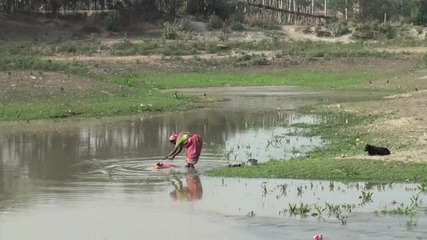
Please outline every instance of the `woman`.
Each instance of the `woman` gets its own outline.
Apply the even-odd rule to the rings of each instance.
[[[199,158],[201,153],[203,141],[201,136],[197,134],[191,134],[187,132],[182,132],[178,134],[172,134],[169,138],[169,142],[175,145],[173,151],[168,154],[164,159],[168,159],[173,160],[182,150],[185,146],[187,149],[186,161],[187,163],[186,167],[190,168],[194,168],[194,165],[197,164]]]

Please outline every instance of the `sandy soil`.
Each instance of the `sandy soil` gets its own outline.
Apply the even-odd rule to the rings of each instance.
[[[383,116],[368,126],[362,126],[354,129],[362,134],[365,133],[376,133],[380,136],[390,136],[390,139],[399,139],[392,142],[378,139],[379,142],[369,144],[376,145],[381,145],[388,142],[388,146],[392,152],[391,156],[379,157],[373,157],[364,155],[352,156],[344,156],[345,159],[382,159],[387,161],[392,160],[419,162],[427,162],[427,113],[425,109],[427,105],[427,90],[420,90],[401,94],[388,96],[379,101],[372,101],[353,103],[346,103],[338,105],[330,105],[329,108],[338,111],[342,111],[360,114],[367,116],[379,114]],[[403,145],[407,145],[411,150],[399,147]]]

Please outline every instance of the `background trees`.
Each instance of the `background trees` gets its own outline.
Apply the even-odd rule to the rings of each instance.
[[[30,13],[45,12],[55,15],[62,11],[65,13],[75,13],[79,11],[116,9],[118,8],[129,9],[140,11],[159,11],[170,15],[181,14],[192,14],[208,16],[208,15],[215,14],[223,18],[230,13],[238,2],[244,2],[248,0],[0,0],[0,11],[9,12],[26,12]],[[348,19],[353,19],[361,21],[369,21],[374,20],[385,21],[399,21],[403,23],[427,24],[427,0],[321,0],[269,0],[266,2],[284,2],[293,1],[292,4],[296,3],[297,9],[323,9],[326,2],[328,15],[339,14]]]

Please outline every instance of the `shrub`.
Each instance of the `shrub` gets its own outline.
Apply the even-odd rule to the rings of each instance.
[[[193,27],[191,23],[190,19],[186,18],[181,19],[177,24],[176,20],[175,23],[178,25],[179,31],[187,32],[191,32],[193,31]]]
[[[219,29],[223,28],[223,21],[219,16],[215,15],[211,15],[209,18],[208,23],[208,28],[211,29]]]
[[[267,30],[280,30],[281,28],[280,26],[268,20],[260,18],[254,17],[247,19],[247,23],[252,27],[256,27]]]
[[[165,39],[169,39],[173,40],[177,39],[179,35],[179,31],[178,26],[174,23],[165,22],[163,26],[163,30],[162,34]]]
[[[280,40],[282,36],[280,32],[274,31],[269,31],[265,33],[267,34],[266,35],[270,38],[273,43],[277,43],[281,41]]]
[[[109,12],[107,18],[107,30],[110,31],[115,32],[119,32],[121,29],[122,25],[122,21],[120,13],[117,11],[111,11],[113,12]]]
[[[245,29],[243,25],[239,22],[235,21],[230,24],[230,29],[233,31],[243,31]]]
[[[227,41],[229,37],[227,33],[223,31],[221,31],[217,36],[219,40],[219,41],[224,42],[226,42]]]
[[[331,32],[334,37],[338,37],[346,34],[350,32],[346,24],[342,23],[337,23],[333,25],[331,29]]]
[[[396,32],[395,28],[392,27],[391,24],[387,23],[379,25],[379,29],[380,33],[384,34],[386,39],[392,39],[396,37]]]

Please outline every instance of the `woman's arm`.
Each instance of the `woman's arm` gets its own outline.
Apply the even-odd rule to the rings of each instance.
[[[172,157],[172,159],[181,152],[184,144],[188,139],[189,137],[189,133],[185,134],[181,137],[178,139],[172,152],[171,152],[164,158],[166,159],[170,157]]]
[[[172,158],[170,159],[173,160],[177,154],[178,155],[182,150],[182,149],[181,145],[176,145],[173,150],[173,151],[168,154],[164,159]]]

